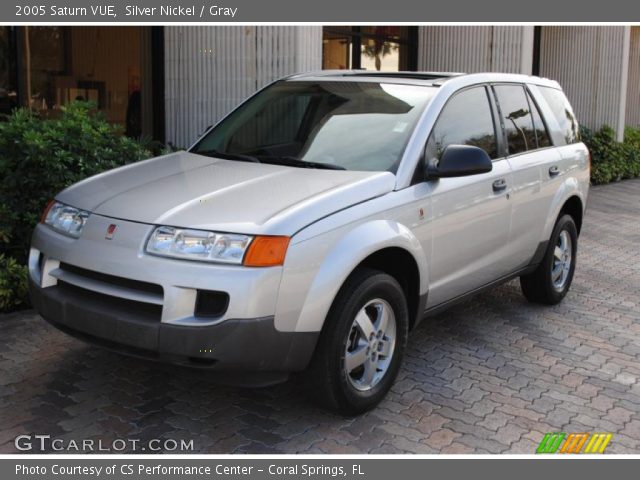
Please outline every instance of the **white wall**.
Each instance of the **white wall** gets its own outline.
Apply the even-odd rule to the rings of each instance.
[[[629,27],[617,26],[542,26],[540,75],[560,81],[573,106],[579,121],[592,128],[598,128],[607,123],[616,130],[621,140],[624,127],[629,57]]]
[[[320,69],[322,57],[322,26],[166,26],[165,31],[165,78],[166,140],[180,147],[189,147],[205,129],[218,120],[259,88],[275,79],[291,73]]]
[[[418,69],[425,71],[453,71],[469,73],[484,72],[501,72],[531,74],[534,26],[421,26],[419,30]]]

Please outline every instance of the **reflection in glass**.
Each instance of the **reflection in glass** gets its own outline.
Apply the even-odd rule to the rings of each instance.
[[[502,116],[507,137],[508,153],[513,155],[528,151],[536,148],[537,142],[533,122],[524,88],[519,85],[500,85],[494,87]]]
[[[360,69],[382,71],[398,71],[416,69],[411,62],[412,53],[410,38],[410,29],[416,27],[392,26],[370,26],[356,27],[332,26],[323,28],[323,69]]]
[[[567,144],[576,143],[580,141],[579,126],[572,109],[562,91],[548,87],[540,87],[539,89],[545,99],[549,105],[560,127],[561,132]]]
[[[331,82],[290,81],[279,82],[256,95],[234,112],[199,142],[192,151],[213,156],[224,154],[223,158],[235,155],[240,160],[258,160],[264,163],[291,163],[291,159],[322,164],[330,168],[366,171],[395,171],[410,135],[421,113],[437,89],[433,87],[372,82]]]
[[[534,127],[536,133],[537,147],[540,148],[551,146],[551,141],[549,135],[538,108],[536,104],[531,96],[529,92],[527,92],[527,96],[532,112]]]
[[[23,64],[24,72],[26,97],[29,103],[29,107],[35,110],[46,111],[59,106],[56,100],[56,90],[55,79],[66,73],[67,67],[65,27],[53,27],[27,26],[24,31],[24,60]]]
[[[15,57],[14,53],[15,47],[15,27],[0,27],[0,113],[7,114],[11,112],[18,104],[17,89],[17,83],[15,67]]]
[[[486,89],[482,86],[465,90],[455,95],[445,106],[436,123],[427,143],[426,154],[429,161],[440,158],[441,154],[448,145],[456,144],[476,146],[486,151],[492,159],[497,157],[497,146],[495,130]]]
[[[324,32],[323,39],[323,58],[322,69],[347,69],[351,68],[351,54],[352,50],[351,37],[350,33]]]
[[[32,26],[17,27],[14,44],[9,50],[17,57],[14,67],[8,67],[5,53],[9,29],[0,28],[0,61],[2,65],[0,76],[0,104],[4,112],[7,96],[16,99],[15,105],[28,107],[46,117],[55,117],[65,105],[77,100],[93,102],[109,121],[123,126],[123,131],[132,138],[152,134],[152,101],[149,78],[142,79],[142,71],[151,72],[151,50],[143,47],[150,45],[151,31],[149,27],[121,27],[85,26],[69,27],[36,25]],[[13,85],[5,86],[13,74],[21,80]],[[144,91],[143,85],[148,86],[149,90]]]

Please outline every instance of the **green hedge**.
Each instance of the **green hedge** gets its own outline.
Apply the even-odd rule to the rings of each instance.
[[[60,117],[48,119],[42,118],[26,109],[17,110],[0,123],[0,254],[2,258],[0,266],[0,311],[9,310],[26,304],[26,274],[20,265],[24,265],[27,259],[31,233],[48,202],[62,189],[87,177],[118,166],[147,158],[152,155],[147,145],[122,135],[118,127],[111,124],[88,102],[76,102],[62,109]]]
[[[18,263],[14,258],[6,258],[4,254],[0,254],[0,312],[7,312],[22,308],[28,305],[27,294],[27,267]]]
[[[625,130],[624,142],[617,142],[614,130],[607,125],[596,131],[592,131],[585,127],[581,127],[582,139],[590,150],[592,157],[591,184],[602,184],[640,176],[640,129],[628,127]]]

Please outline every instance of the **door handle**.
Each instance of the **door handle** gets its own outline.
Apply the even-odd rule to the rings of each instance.
[[[554,165],[555,166],[551,166],[548,171],[550,177],[554,177],[558,175],[560,172],[558,166]]]
[[[492,185],[493,191],[497,193],[503,191],[507,188],[507,182],[503,179],[499,179],[494,181]]]

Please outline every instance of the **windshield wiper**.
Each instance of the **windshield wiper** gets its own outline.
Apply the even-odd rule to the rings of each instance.
[[[262,163],[268,163],[295,167],[306,168],[326,169],[333,170],[346,170],[346,168],[338,165],[326,163],[306,161],[292,156],[275,156],[271,157],[263,157]]]
[[[234,153],[221,152],[217,150],[207,150],[203,151],[199,151],[193,152],[197,154],[206,156],[219,158],[227,160],[235,160],[256,163],[261,163],[261,160],[257,157],[249,155]]]

